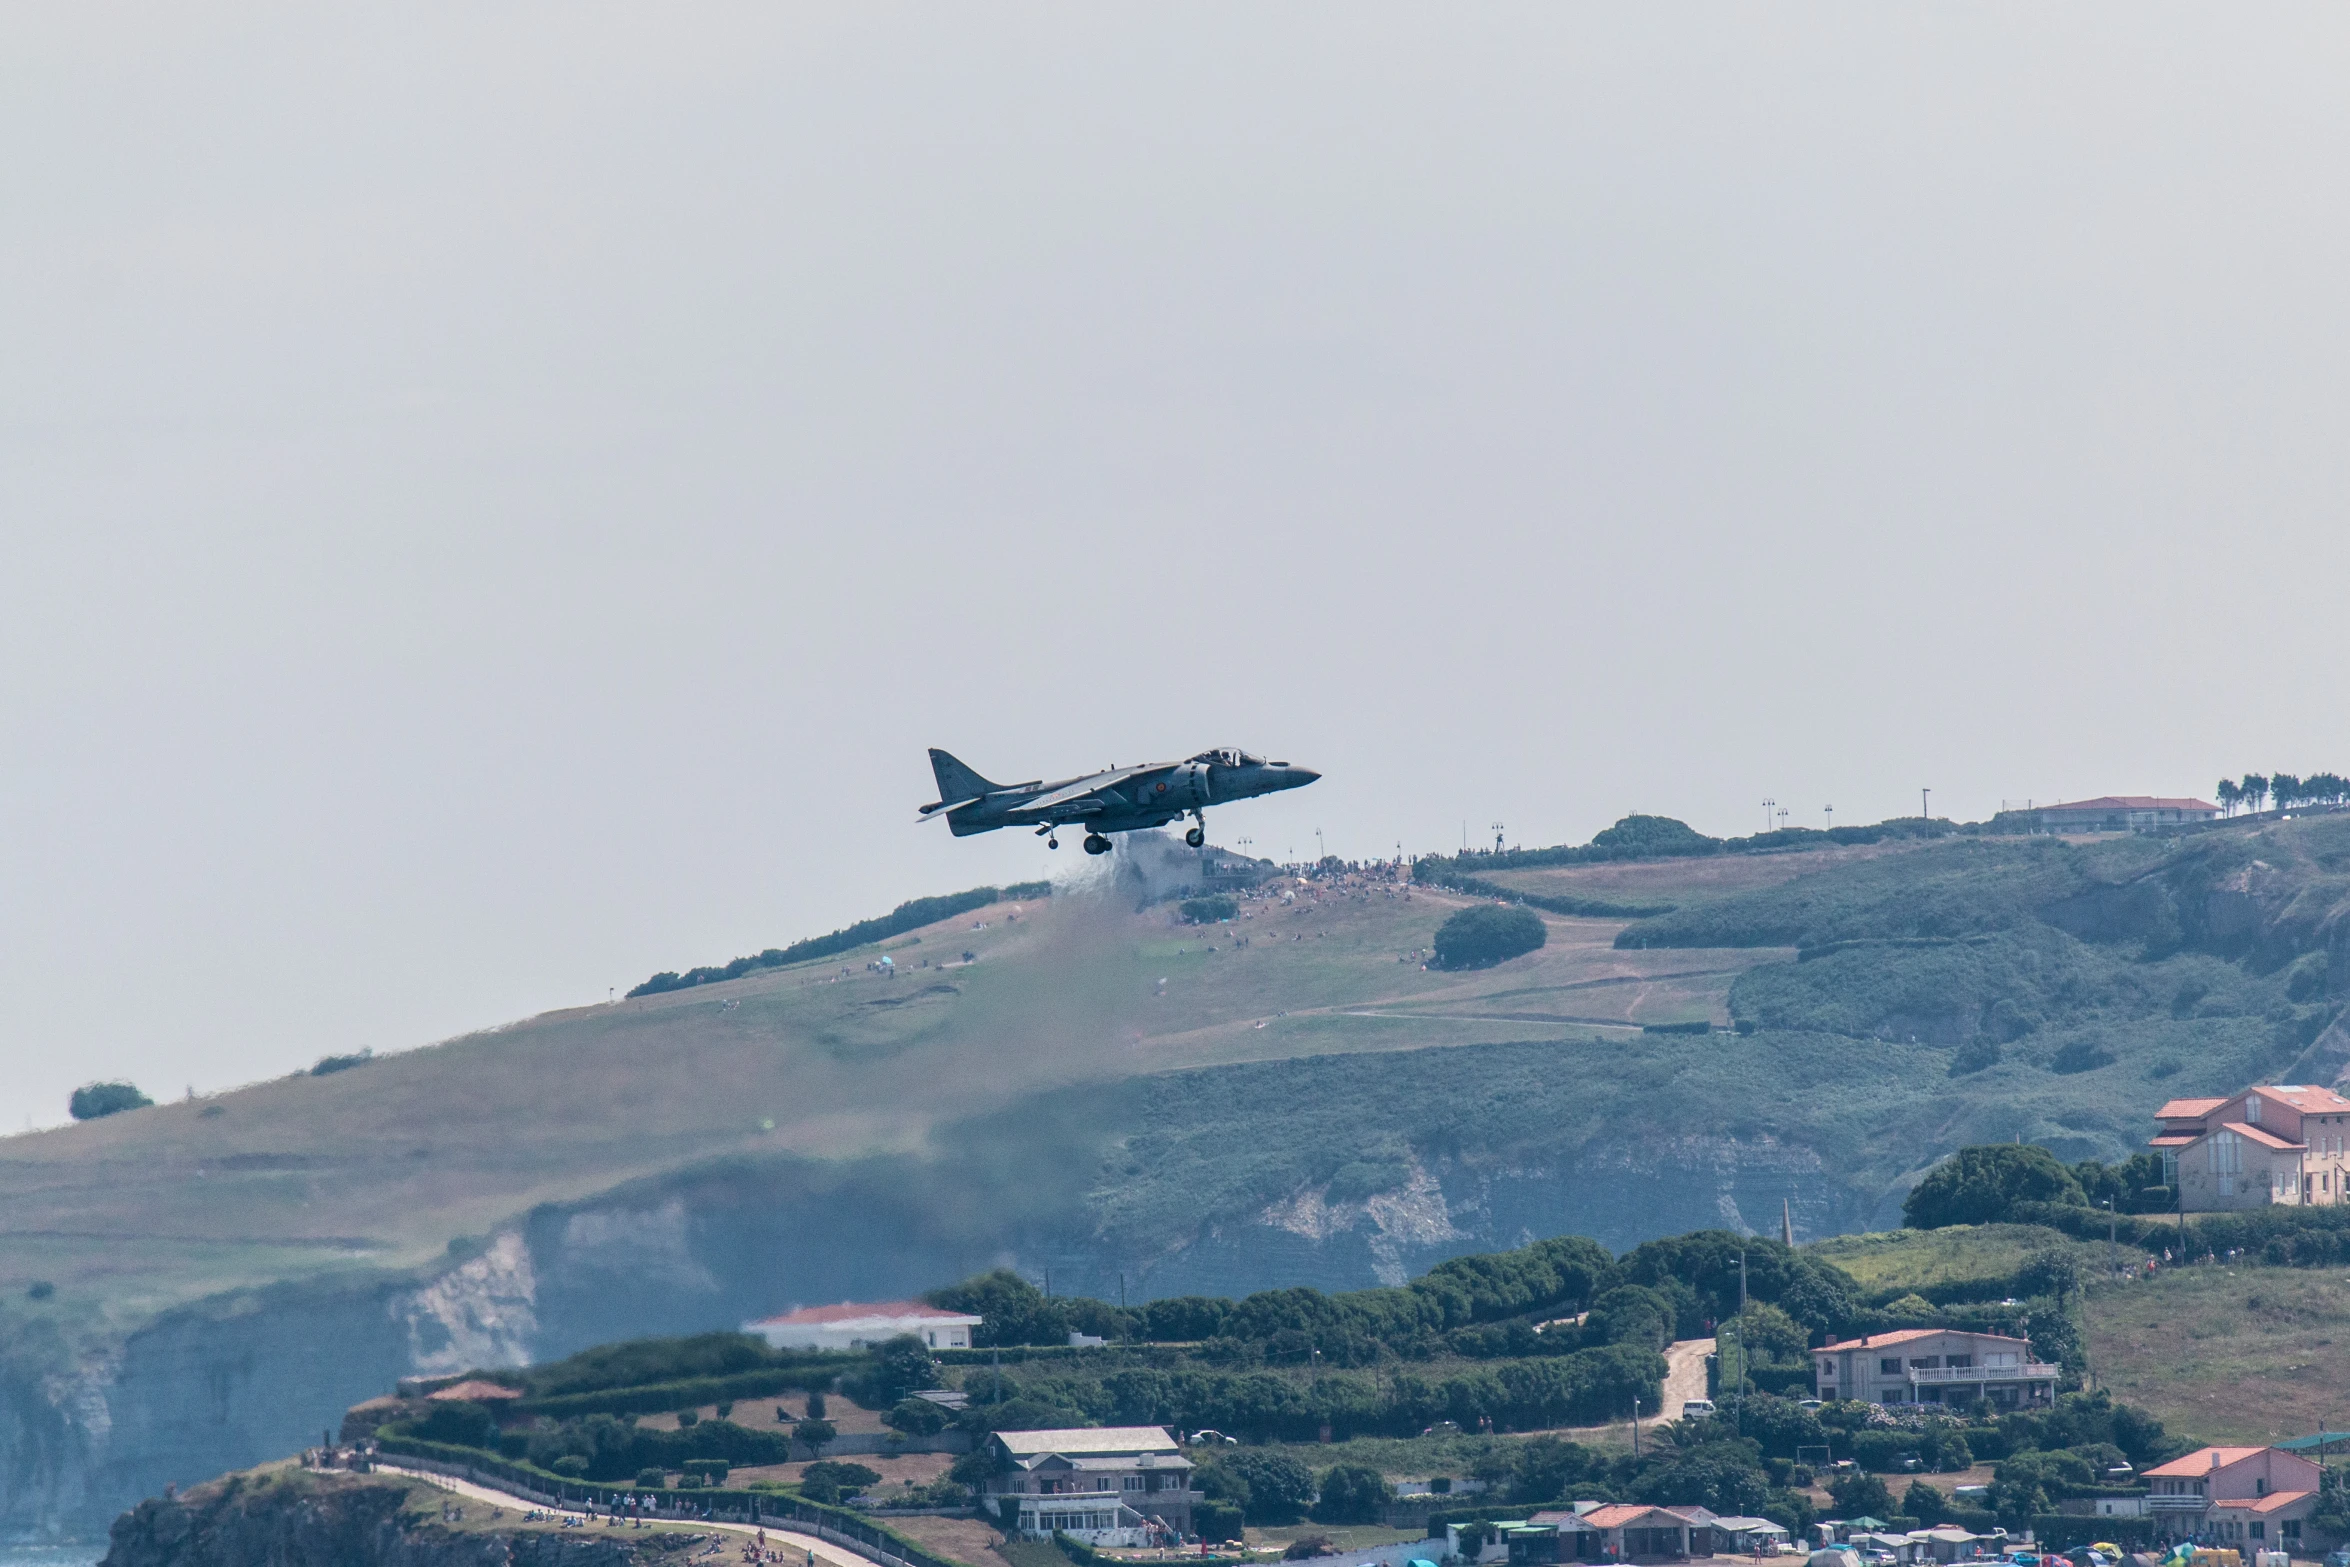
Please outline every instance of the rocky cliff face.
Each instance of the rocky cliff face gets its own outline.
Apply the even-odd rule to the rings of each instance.
[[[1787,1137],[1761,1132],[1719,1044],[1609,1044],[1602,1076],[1588,1046],[1506,1045],[1257,1063],[1043,1095],[1015,1112],[955,1127],[936,1155],[827,1163],[784,1156],[730,1160],[535,1211],[430,1277],[279,1287],[178,1310],[79,1360],[58,1345],[0,1362],[0,1533],[20,1539],[97,1538],[116,1513],[164,1490],[315,1445],[351,1403],[388,1392],[402,1375],[542,1360],[622,1337],[707,1330],[801,1303],[901,1297],[1003,1262],[1053,1274],[1057,1288],[1131,1299],[1298,1284],[1338,1289],[1401,1281],[1448,1257],[1573,1231],[1615,1247],[1707,1226],[1774,1231],[1785,1198],[1803,1235],[1843,1232],[1876,1218],[1889,1183],[1852,1173],[1853,1129],[1840,1123]]]
[[[144,1501],[114,1522],[104,1567],[628,1567],[672,1553],[684,1542],[662,1537],[623,1539],[532,1530],[461,1530],[437,1523],[431,1494],[409,1482],[386,1478],[292,1473],[256,1477],[234,1475],[178,1499]]]

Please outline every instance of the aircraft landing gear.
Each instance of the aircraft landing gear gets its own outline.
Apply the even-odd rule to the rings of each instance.
[[[1089,833],[1083,841],[1083,847],[1088,855],[1099,855],[1109,853],[1113,844],[1107,837],[1099,834]]]
[[[1188,846],[1197,849],[1204,846],[1205,840],[1204,812],[1196,810],[1192,813],[1195,819],[1195,825],[1186,831],[1184,840]]]

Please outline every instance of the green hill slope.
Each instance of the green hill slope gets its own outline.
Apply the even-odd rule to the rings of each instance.
[[[527,1022],[361,1065],[0,1142],[0,1398],[25,1406],[0,1432],[0,1472],[51,1476],[0,1494],[0,1526],[49,1527],[86,1495],[192,1477],[267,1451],[405,1371],[551,1355],[606,1339],[724,1325],[799,1302],[909,1293],[1002,1261],[1108,1298],[1398,1280],[1446,1256],[1576,1231],[1618,1247],[1707,1225],[1772,1229],[1784,1200],[1806,1237],[1891,1225],[1915,1173],[1951,1147],[2023,1136],[2072,1159],[2130,1152],[2159,1099],[2286,1075],[2329,1079],[2343,1060],[2350,817],[2323,817],[2154,840],[2074,844],[1964,836],[1691,858],[1492,868],[1488,879],[1526,893],[1669,912],[1634,921],[1547,914],[1543,949],[1474,974],[1423,969],[1436,926],[1469,895],[1354,876],[1274,888],[1229,925],[1191,928],[1126,891],[978,907],[889,941],[894,978],[870,970],[878,946]],[[1712,1034],[1641,1032],[1691,1022],[1725,1026]]]

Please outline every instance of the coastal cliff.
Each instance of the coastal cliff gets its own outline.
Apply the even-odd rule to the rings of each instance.
[[[697,1543],[688,1535],[671,1532],[613,1538],[524,1524],[478,1503],[463,1504],[455,1519],[443,1512],[445,1496],[428,1485],[398,1477],[316,1473],[283,1467],[225,1477],[170,1499],[148,1499],[115,1521],[103,1567],[651,1567]]]

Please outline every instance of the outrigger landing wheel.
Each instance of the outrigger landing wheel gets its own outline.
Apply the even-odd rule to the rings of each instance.
[[[1205,838],[1204,828],[1196,826],[1186,831],[1185,842],[1191,847],[1196,849],[1204,846]]]
[[[1083,847],[1089,855],[1099,855],[1109,853],[1112,846],[1110,841],[1106,836],[1089,833],[1084,840]]]

